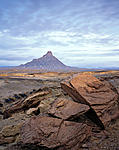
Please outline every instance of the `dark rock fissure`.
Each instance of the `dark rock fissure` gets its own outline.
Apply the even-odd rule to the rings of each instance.
[[[97,115],[95,111],[91,108],[90,107],[90,111],[89,109],[85,114],[86,116],[98,126],[101,127],[102,130],[105,130],[105,128],[102,122]]]
[[[48,116],[52,118],[54,118],[61,119],[61,118],[52,114],[48,113]]]

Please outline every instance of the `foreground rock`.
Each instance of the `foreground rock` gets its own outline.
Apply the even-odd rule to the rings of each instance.
[[[71,120],[76,118],[80,116],[85,113],[90,109],[88,105],[80,104],[67,99],[62,98],[58,98],[58,99],[53,102],[55,103],[53,103],[51,108],[50,108],[48,113],[53,116],[66,120],[71,119]]]
[[[42,147],[51,149],[56,148],[59,150],[69,149],[72,150],[77,150],[84,142],[90,135],[90,127],[89,127],[85,124],[68,121],[64,121],[60,119],[48,117],[42,117],[38,116],[40,117],[33,117],[27,122],[26,122],[22,128],[21,133],[21,141],[22,145],[26,145],[31,144],[29,145],[34,145],[34,144],[42,148]]]
[[[26,115],[24,114],[15,114],[17,115],[13,115],[13,117],[9,118],[4,120],[4,119],[0,121],[0,150],[2,149],[1,147],[2,145],[6,146],[8,144],[14,143],[18,138],[20,131],[20,129],[24,122],[28,119]]]
[[[119,111],[118,107],[118,103],[119,97],[117,92],[115,88],[113,88],[113,86],[107,82],[102,82],[96,78],[90,75],[78,75],[74,77],[68,82],[62,82],[61,85],[62,87],[74,100],[84,104],[89,105],[92,109],[92,115],[97,121],[96,121],[98,125],[100,125],[103,129],[103,125],[107,125],[108,121],[109,123],[113,117],[113,115]],[[90,114],[89,113],[88,117],[92,116]]]
[[[20,129],[22,125],[22,123],[19,124],[14,126],[14,125],[4,127],[0,133],[0,146],[2,144],[6,144],[13,143],[16,139],[16,138],[20,131]]]
[[[64,83],[65,91],[68,90],[67,93],[69,94],[64,93],[59,85],[59,80],[55,81],[57,82],[52,83],[48,81],[40,82],[43,87],[37,90],[29,92],[23,92],[22,94],[14,95],[15,101],[11,103],[7,103],[1,100],[0,111],[0,150],[5,150],[6,146],[8,150],[68,150],[85,150],[114,149],[118,149],[119,145],[119,113],[117,113],[117,101],[111,100],[109,103],[99,104],[97,97],[91,101],[91,96],[94,97],[93,92],[88,92],[94,88],[94,93],[96,91],[99,97],[102,93],[104,94],[106,92],[101,92],[100,89],[105,90],[101,87],[95,88],[99,84],[94,82],[94,87],[92,85],[88,87],[83,87],[82,90],[85,94],[80,92],[74,88],[73,83],[71,85],[71,80]],[[108,114],[107,117],[104,115],[106,123],[108,118],[110,123],[109,126],[106,126],[106,130],[102,131],[95,123],[99,122],[98,123],[103,129],[102,118],[103,116],[100,117],[98,113],[96,115],[96,109],[94,112],[94,105],[97,108],[101,107],[101,113]],[[110,89],[106,91],[111,91],[117,94],[116,89],[103,79],[101,83]],[[86,85],[89,80],[93,82],[92,78],[85,80],[80,78]],[[116,88],[119,87],[119,80],[115,80]],[[9,118],[3,120],[3,114],[5,118],[5,111]],[[77,80],[75,84],[81,85],[81,81]],[[49,92],[49,94],[43,95],[43,92]],[[27,95],[27,99],[23,94],[23,93]],[[32,116],[37,115],[36,117],[31,118]],[[2,89],[1,92],[6,93]],[[20,129],[23,124],[22,131]],[[105,101],[105,97],[103,99],[102,101]],[[72,97],[74,100],[75,102],[72,101]],[[27,85],[29,89],[29,84],[27,84]],[[11,110],[10,114],[8,110]],[[19,87],[23,88],[22,85]],[[44,87],[47,88],[45,91]],[[110,79],[112,84],[112,79]],[[90,134],[92,136],[89,138]],[[94,103],[96,100],[96,104]],[[103,113],[103,109],[105,110]]]
[[[48,94],[50,94],[50,90],[49,92],[46,88],[46,90],[43,90],[36,93],[30,96],[25,99],[22,99],[24,100],[17,102],[19,103],[13,104],[13,106],[8,109],[7,108],[4,112],[4,119],[8,118],[14,113],[27,110],[30,108],[37,107],[40,103],[41,101],[45,99]],[[30,112],[31,111],[27,112],[30,113]]]

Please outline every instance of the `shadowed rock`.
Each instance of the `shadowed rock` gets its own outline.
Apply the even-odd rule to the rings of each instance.
[[[0,101],[0,107],[3,107],[3,105]]]

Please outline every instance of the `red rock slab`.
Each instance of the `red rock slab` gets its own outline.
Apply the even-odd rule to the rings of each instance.
[[[80,92],[80,94],[90,105],[101,104],[99,105],[104,104],[108,104],[115,96],[115,92],[112,91],[111,86],[109,86],[109,84],[104,83],[99,80],[93,76],[89,75],[79,75],[75,77],[74,76],[70,82],[73,87],[74,88],[76,89],[79,94]]]
[[[6,109],[3,114],[4,118],[4,119],[8,118],[12,116],[12,114],[22,111],[26,110],[35,106],[38,106],[41,101],[44,100],[46,95],[51,94],[50,91],[40,91],[30,96],[25,99],[21,100],[17,103],[13,104],[10,108]]]
[[[21,130],[21,140],[22,144],[27,145],[27,144],[38,145],[46,148],[50,148],[64,149],[76,150],[81,147],[81,146],[90,135],[90,127],[84,124],[80,123],[73,122],[69,121],[64,121],[60,119],[48,117],[43,116],[45,117],[38,116],[40,117],[35,117],[30,119],[29,121],[24,124]]]
[[[112,111],[112,114],[116,113],[118,109],[118,105],[117,104],[118,100],[118,96],[117,92],[113,90],[112,85],[111,85],[107,82],[102,82],[93,76],[89,75],[83,75],[79,74],[71,79],[68,84],[66,83],[61,84],[62,88],[75,100],[77,99],[80,103],[88,104],[96,113],[97,115],[104,125],[106,125],[108,119],[109,122],[110,118]],[[72,90],[73,88],[73,91],[77,91],[75,92],[71,92]],[[74,94],[77,93],[79,94]]]
[[[73,88],[69,82],[70,81],[64,81],[60,83],[63,90],[71,97],[72,97],[73,100],[79,103],[79,102],[83,104],[89,105],[89,103],[76,91],[77,90]]]
[[[88,111],[90,109],[88,105],[77,103],[73,101],[67,99],[61,98],[57,98],[59,99],[55,100],[50,109],[48,112],[50,115],[60,118],[65,120],[70,119],[76,118],[82,115]]]

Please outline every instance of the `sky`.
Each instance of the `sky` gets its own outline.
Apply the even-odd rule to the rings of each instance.
[[[35,58],[39,58],[43,55],[48,51],[52,51],[53,55],[55,56],[65,64],[71,66],[90,68],[107,67],[119,67],[119,0],[0,0],[0,66],[16,66],[30,61]]]

